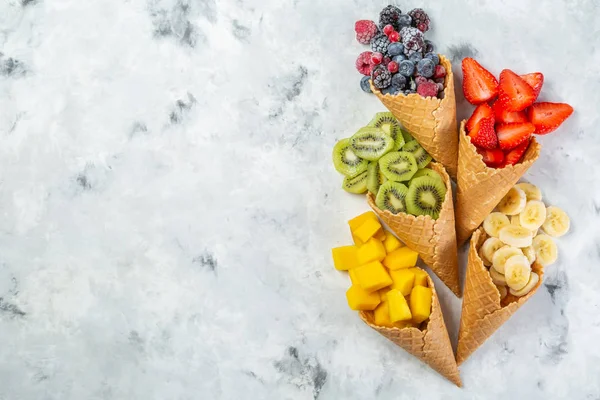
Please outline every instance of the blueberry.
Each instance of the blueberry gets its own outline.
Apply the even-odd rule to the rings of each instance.
[[[405,14],[402,14],[398,16],[398,18],[397,22],[399,29],[397,30],[401,30],[404,27],[410,27],[412,23],[412,19],[409,15]]]
[[[370,81],[371,77],[369,76],[363,76],[363,77],[360,82],[360,86],[363,91],[367,93],[372,93],[370,85]]]
[[[400,88],[390,86],[382,90],[381,93],[385,95],[386,94],[395,95],[399,93],[400,92]]]
[[[407,58],[404,54],[399,54],[401,55],[394,56],[391,60],[395,62],[399,64],[403,61],[408,59]]]
[[[415,52],[409,56],[409,60],[413,61],[414,63],[418,63],[423,57],[421,53],[419,52]]]
[[[431,59],[434,63],[434,65],[438,65],[439,63],[439,56],[437,54],[433,53],[427,53],[425,56],[425,58],[427,58]]]
[[[413,75],[415,69],[415,65],[413,61],[407,60],[403,60],[399,65],[399,73],[405,76],[405,77],[409,77]]]
[[[404,89],[406,86],[407,80],[405,76],[399,73],[392,75],[392,78],[391,85],[399,89]]]
[[[431,59],[427,58],[423,59],[417,63],[417,72],[422,76],[428,78],[432,77],[434,73],[435,69],[435,65]]]
[[[435,47],[432,41],[428,40],[426,40],[424,41],[425,45],[425,52],[427,53],[431,53],[435,51]]]
[[[391,43],[388,47],[388,55],[392,57],[398,55],[403,54],[404,50],[404,46],[402,43],[396,42],[395,43]]]

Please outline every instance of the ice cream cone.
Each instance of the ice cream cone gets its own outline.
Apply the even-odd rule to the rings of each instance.
[[[480,154],[478,154],[475,147],[465,133],[465,121],[462,121],[459,136],[459,150],[457,188],[456,223],[456,229],[457,245],[462,245],[474,231],[492,211],[500,201],[539,157],[541,147],[535,138],[531,140],[530,144],[521,162],[515,165],[509,165],[503,168],[490,168],[485,165]]]
[[[379,209],[375,202],[375,196],[368,194],[368,202],[370,206],[387,225],[408,247],[418,252],[422,259],[445,284],[459,297],[461,296],[458,274],[458,266],[454,212],[450,179],[443,166],[438,163],[431,163],[430,168],[441,174],[447,189],[441,212],[436,221],[429,216],[415,216],[403,213],[395,215],[388,211]]]
[[[522,297],[516,297],[510,294],[502,300],[499,292],[494,284],[490,275],[478,254],[479,249],[487,237],[481,227],[473,234],[469,251],[463,302],[457,352],[457,361],[459,365],[463,362],[480,346],[528,300],[539,288],[542,282],[543,274],[543,267],[537,263],[532,264],[532,270],[538,274],[540,279],[537,285],[526,295]]]
[[[382,94],[381,91],[371,86],[372,91],[379,99],[432,157],[438,162],[442,163],[450,175],[455,178],[457,174],[458,140],[458,135],[456,115],[456,105],[454,89],[454,81],[451,62],[444,56],[440,54],[440,64],[446,69],[447,73],[445,81],[444,98],[423,97],[419,94],[401,95]]]
[[[444,321],[437,294],[433,285],[433,281],[428,276],[428,285],[432,288],[433,294],[431,315],[425,329],[421,330],[417,328],[391,328],[374,325],[373,316],[370,312],[360,312],[361,319],[372,328],[385,337],[408,352],[427,364],[439,373],[458,386],[462,386],[457,366],[451,344]]]

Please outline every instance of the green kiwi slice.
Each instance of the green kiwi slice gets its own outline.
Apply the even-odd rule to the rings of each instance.
[[[376,204],[379,209],[389,211],[393,214],[397,214],[401,212],[407,212],[405,198],[409,189],[404,184],[392,181],[388,181],[380,186],[376,199]]]
[[[428,215],[435,219],[437,219],[442,208],[446,192],[446,188],[443,182],[429,176],[423,176],[411,180],[405,200],[408,213],[412,214],[416,216],[423,215]]]
[[[364,159],[372,161],[377,160],[392,149],[394,146],[394,141],[391,136],[383,132],[381,129],[372,127],[363,127],[356,133],[350,139],[352,147],[356,155]]]
[[[413,175],[417,172],[418,168],[416,160],[412,153],[402,151],[400,152],[390,152],[379,159],[379,165],[381,170],[388,180],[399,182],[411,180]]]
[[[367,177],[368,171],[365,171],[353,177],[345,177],[342,184],[342,188],[346,191],[350,193],[360,194],[367,192]]]
[[[369,122],[368,126],[375,127],[381,129],[385,133],[392,137],[394,141],[394,146],[391,151],[398,151],[403,146],[405,142],[400,125],[394,116],[391,112],[380,112],[376,113],[372,120]]]
[[[419,169],[412,178],[413,179],[424,176],[428,176],[433,178],[438,179],[442,182],[443,182],[443,180],[440,174],[433,170],[429,168],[422,168],[424,169]]]
[[[405,143],[407,143],[411,141],[415,140],[413,136],[407,131],[406,130],[402,130],[402,135],[404,139]]]
[[[373,161],[369,163],[367,171],[367,187],[368,191],[375,195],[377,195],[379,188],[382,183],[380,179],[381,174],[378,162],[377,161]]]
[[[402,150],[413,154],[417,162],[418,167],[421,169],[426,167],[432,159],[432,158],[419,143],[415,140],[408,142],[403,146]]]
[[[368,166],[368,161],[365,160],[356,155],[351,146],[350,138],[340,140],[335,146],[334,145],[332,156],[335,169],[343,175],[353,177],[366,170]]]

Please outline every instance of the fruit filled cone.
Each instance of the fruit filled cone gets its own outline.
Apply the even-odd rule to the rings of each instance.
[[[372,313],[363,311],[360,312],[361,319],[372,328],[388,339],[425,363],[452,382],[460,387],[462,386],[456,362],[445,324],[435,288],[433,282],[428,275],[428,283],[433,292],[431,313],[424,331],[414,327],[400,328],[390,328],[375,325],[373,320]]]
[[[542,282],[543,274],[543,267],[536,262],[532,266],[532,271],[537,273],[540,278],[536,286],[526,295],[522,297],[516,297],[510,294],[501,301],[501,296],[490,275],[477,252],[487,237],[484,231],[481,227],[472,236],[467,265],[466,277],[457,351],[457,363],[460,365],[524,304],[539,288]]]
[[[491,168],[487,166],[465,132],[465,121],[462,121],[459,134],[459,147],[456,212],[456,236],[458,246],[462,245],[490,213],[507,193],[539,157],[541,147],[535,138],[531,140],[530,144],[521,162],[501,168]]]
[[[440,54],[440,64],[448,71],[445,81],[444,98],[440,99],[432,97],[423,98],[420,94],[400,95],[395,96],[388,94],[384,95],[378,90],[372,86],[372,91],[379,99],[422,146],[436,161],[442,163],[450,175],[455,179],[457,172],[458,140],[456,113],[456,105],[454,89],[454,81],[451,62],[444,56]]]
[[[410,248],[418,252],[425,264],[429,266],[433,271],[457,296],[461,297],[458,274],[457,245],[456,244],[454,211],[450,179],[443,166],[438,163],[431,163],[430,168],[439,173],[442,177],[447,189],[441,211],[437,220],[425,215],[415,216],[405,213],[393,214],[387,210],[382,210],[377,207],[374,196],[369,193],[368,198],[369,205],[397,236]]]

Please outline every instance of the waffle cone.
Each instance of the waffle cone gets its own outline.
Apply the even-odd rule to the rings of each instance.
[[[418,252],[422,259],[445,284],[459,297],[461,296],[458,273],[458,266],[454,212],[450,179],[443,166],[437,163],[433,163],[429,166],[441,175],[446,186],[447,190],[441,212],[436,221],[429,216],[415,216],[403,213],[395,215],[388,211],[379,209],[375,202],[375,198],[370,192],[368,196],[368,202],[370,206],[397,236],[409,247]]]
[[[490,168],[486,166],[465,132],[465,123],[463,119],[460,130],[457,187],[456,222],[456,229],[457,245],[462,245],[474,231],[492,211],[500,201],[539,157],[541,147],[534,137],[531,142],[521,162],[515,165],[509,165],[503,168]]]
[[[447,71],[445,82],[444,99],[429,97],[425,98],[418,94],[398,95],[382,94],[381,91],[371,86],[372,91],[389,110],[435,160],[443,164],[453,178],[457,176],[458,138],[456,112],[456,105],[454,89],[454,81],[451,62],[445,57],[440,54],[440,63]]]
[[[532,264],[532,270],[538,274],[540,279],[537,285],[526,295],[522,297],[516,297],[510,294],[502,300],[499,292],[494,284],[488,271],[477,252],[487,237],[482,227],[473,234],[469,251],[463,302],[457,351],[457,363],[460,365],[524,304],[539,288],[542,282],[543,274],[543,267],[537,263]]]

